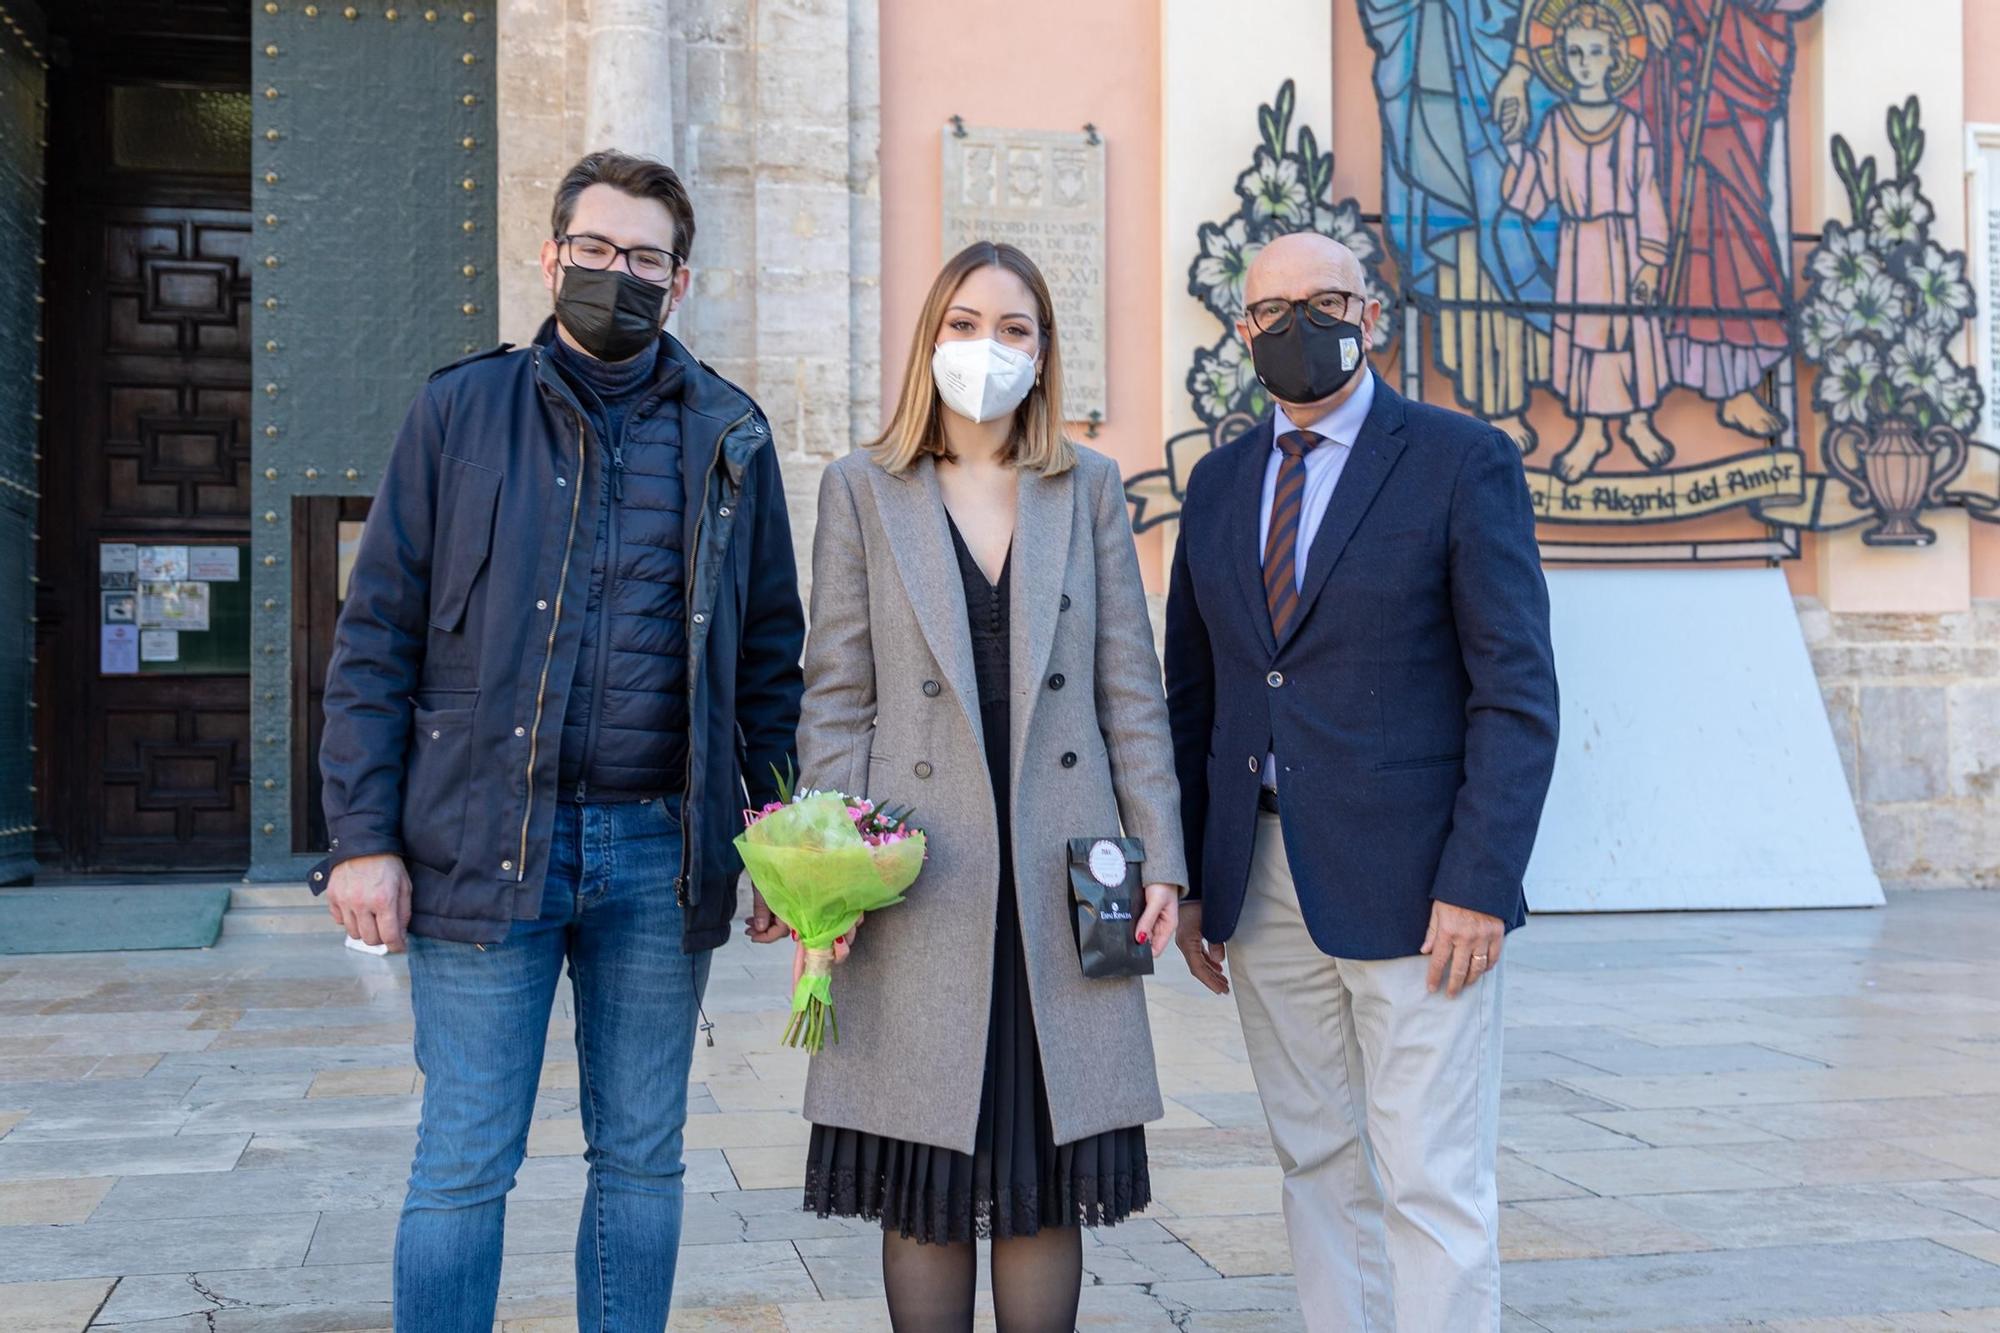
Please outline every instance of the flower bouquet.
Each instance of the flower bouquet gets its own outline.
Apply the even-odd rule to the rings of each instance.
[[[792,994],[792,1016],[783,1036],[785,1044],[816,1052],[839,1036],[830,986],[835,940],[849,933],[863,914],[897,903],[923,867],[926,851],[925,834],[909,824],[910,808],[883,807],[833,791],[793,791],[781,777],[780,800],[746,814],[746,830],[734,841],[754,884],[774,914],[793,930],[805,951],[805,965]]]

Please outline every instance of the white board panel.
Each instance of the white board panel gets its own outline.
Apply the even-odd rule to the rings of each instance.
[[[1778,569],[1549,571],[1553,632],[1562,699],[1559,760],[1526,885],[1530,907],[1537,912],[1860,906],[1883,903],[1784,575]]]

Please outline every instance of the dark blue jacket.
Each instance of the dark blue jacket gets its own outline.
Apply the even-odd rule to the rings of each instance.
[[[603,452],[592,445],[584,411],[538,348],[499,348],[439,372],[415,402],[395,445],[358,551],[328,673],[322,767],[331,850],[311,881],[320,890],[328,865],[359,855],[400,853],[414,881],[413,933],[484,944],[504,938],[512,921],[537,917],[555,809],[560,731],[576,661],[590,573],[589,497],[596,494]],[[691,724],[681,800],[684,850],[676,886],[688,909],[684,946],[690,952],[720,945],[729,935],[740,863],[732,846],[744,805],[773,797],[772,768],[788,764],[799,710],[804,625],[783,490],[769,427],[755,403],[663,333],[661,355],[677,361],[685,377],[677,409],[687,514],[687,686]]]
[[[1345,466],[1308,556],[1301,609],[1285,642],[1274,642],[1262,581],[1258,536],[1265,466],[1273,443],[1270,418],[1202,460],[1189,476],[1167,607],[1165,666],[1188,856],[1208,940],[1227,941],[1242,908],[1258,819],[1259,767],[1274,748],[1284,841],[1305,921],[1318,948],[1338,958],[1383,959],[1418,953],[1435,899],[1487,913],[1517,927],[1527,914],[1522,883],[1555,760],[1558,714],[1547,596],[1519,451],[1496,429],[1457,413],[1407,401],[1378,381],[1373,407]]]

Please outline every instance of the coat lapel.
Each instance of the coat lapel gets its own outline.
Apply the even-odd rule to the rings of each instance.
[[[928,646],[946,674],[953,693],[967,715],[976,741],[981,736],[977,686],[963,586],[933,459],[925,455],[900,477],[874,467],[867,470],[896,567]]]
[[[1074,468],[1052,479],[1032,470],[1021,470],[1011,559],[1010,636],[1010,689],[1018,705],[1011,710],[1010,750],[1015,774],[1023,772],[1025,740],[1034,709],[1045,687],[1044,677],[1053,649],[1069,558],[1074,512]]]
[[[1241,451],[1230,476],[1224,480],[1229,490],[1225,528],[1226,560],[1235,568],[1242,590],[1242,605],[1267,653],[1276,651],[1263,581],[1263,557],[1261,541],[1264,478],[1272,445],[1273,417],[1267,413],[1258,425],[1227,447]]]
[[[1288,643],[1309,616],[1331,573],[1404,448],[1402,399],[1377,377],[1374,401],[1332,494],[1310,550],[1298,611],[1285,638]]]

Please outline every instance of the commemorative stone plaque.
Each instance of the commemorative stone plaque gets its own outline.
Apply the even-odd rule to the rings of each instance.
[[[942,253],[948,257],[976,240],[1013,243],[1040,266],[1051,288],[1062,350],[1065,420],[1076,422],[1102,420],[1106,411],[1104,238],[1105,232],[1105,144],[1095,132],[1057,132],[947,125],[943,129]]]

